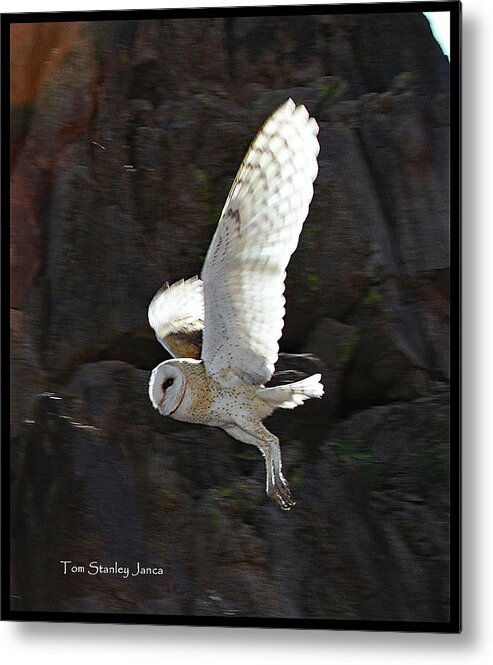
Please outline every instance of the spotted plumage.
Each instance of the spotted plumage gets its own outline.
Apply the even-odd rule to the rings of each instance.
[[[149,307],[149,321],[159,340],[174,358],[158,365],[152,372],[149,384],[149,397],[160,413],[182,421],[220,427],[236,439],[259,448],[266,459],[266,493],[287,511],[294,505],[287,482],[283,475],[279,441],[261,422],[277,408],[295,408],[309,398],[323,396],[320,373],[287,385],[266,387],[277,361],[284,314],[284,283],[287,264],[296,247],[313,194],[313,183],[317,175],[318,125],[305,109],[289,99],[271,115],[262,127],[249,148],[231,188],[204,263],[201,276],[162,287],[156,294]]]

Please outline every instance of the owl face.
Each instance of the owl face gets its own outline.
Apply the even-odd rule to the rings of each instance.
[[[172,414],[177,409],[181,402],[186,388],[186,381],[185,376],[180,368],[172,364],[173,361],[166,361],[158,365],[152,372],[149,384],[149,397],[154,407],[164,416]]]

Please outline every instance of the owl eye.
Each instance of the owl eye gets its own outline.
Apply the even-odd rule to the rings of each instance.
[[[163,381],[162,388],[163,392],[165,392],[165,390],[173,385],[174,381],[174,379],[172,378],[168,378],[164,383]]]

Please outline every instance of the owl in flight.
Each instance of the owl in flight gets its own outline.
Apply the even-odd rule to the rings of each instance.
[[[220,427],[235,439],[258,447],[265,458],[267,495],[287,511],[294,505],[287,482],[283,475],[279,440],[261,422],[277,408],[293,409],[309,398],[323,396],[322,375],[316,374],[291,384],[266,387],[273,374],[278,355],[285,311],[284,284],[288,262],[297,245],[313,194],[313,184],[318,171],[318,125],[303,106],[296,106],[290,98],[267,119],[250,146],[234,180],[205,259],[201,276],[164,285],[156,294],[149,305],[148,319],[158,339],[173,358],[158,365],[152,372],[149,384],[149,396],[153,405],[161,414],[182,421]]]

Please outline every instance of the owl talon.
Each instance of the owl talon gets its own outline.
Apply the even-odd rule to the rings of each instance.
[[[288,512],[292,507],[296,505],[295,501],[289,498],[284,498],[278,497],[276,500],[282,510]]]
[[[276,502],[280,507],[283,511],[289,511],[292,507],[296,505],[296,502],[291,498],[291,494],[287,483],[284,479],[283,485],[276,484],[268,494],[270,498]]]

